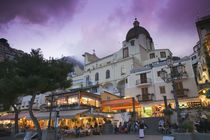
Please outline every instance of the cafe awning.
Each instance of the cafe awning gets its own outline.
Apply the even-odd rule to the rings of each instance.
[[[132,98],[129,98],[125,99],[121,99],[111,100],[103,101],[101,105],[101,107],[105,107],[107,106],[112,107],[110,108],[115,110],[122,109],[132,109],[133,107],[133,100]],[[134,98],[135,108],[139,108],[140,106],[136,100]]]
[[[87,109],[80,109],[82,110],[77,110],[61,111],[59,113],[60,119],[70,119],[74,118],[77,114],[81,114],[86,112],[89,110]],[[49,118],[50,113],[48,112],[40,112],[36,114],[35,113],[35,117],[39,120],[48,120]],[[55,112],[52,112],[51,116],[52,118],[50,119],[55,119]],[[30,116],[29,116],[25,119],[30,120],[31,120]]]
[[[15,113],[11,113],[0,117],[0,120],[15,120]],[[18,119],[19,119],[29,116],[29,113],[27,112],[22,112],[18,114]],[[36,112],[33,113],[36,114]]]

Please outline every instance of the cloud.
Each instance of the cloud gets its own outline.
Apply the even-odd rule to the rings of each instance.
[[[1,25],[9,23],[9,22],[14,20],[17,18],[29,23],[38,24],[43,24],[47,22],[51,19],[55,19],[54,22],[62,22],[66,19],[72,18],[75,13],[82,9],[84,2],[83,2],[76,0],[1,0],[0,7],[0,23]]]

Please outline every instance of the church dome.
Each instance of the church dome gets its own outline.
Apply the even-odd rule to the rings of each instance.
[[[136,18],[135,19],[134,24],[133,22],[134,27],[129,30],[126,36],[126,40],[127,42],[132,39],[137,38],[138,38],[139,34],[143,34],[147,37],[151,39],[149,32],[144,28],[140,26],[139,27],[139,23]]]

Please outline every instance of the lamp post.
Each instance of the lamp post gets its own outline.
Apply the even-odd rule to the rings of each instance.
[[[179,132],[182,132],[182,121],[180,111],[178,100],[176,92],[175,80],[181,79],[184,74],[185,74],[185,70],[184,65],[183,66],[180,62],[177,67],[177,72],[179,73],[175,73],[174,69],[173,68],[174,64],[173,60],[171,56],[169,56],[166,61],[166,63],[170,70],[170,73],[168,73],[163,69],[162,68],[160,72],[160,76],[165,82],[169,83],[167,82],[172,82],[173,92],[175,102],[176,106],[177,116],[178,122],[178,126]]]

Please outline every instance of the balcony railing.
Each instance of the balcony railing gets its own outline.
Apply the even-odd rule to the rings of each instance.
[[[138,100],[138,102],[149,101],[153,101],[154,94],[153,93],[149,93],[147,94],[143,95],[145,94],[141,95],[140,94],[136,96]]]
[[[148,79],[138,79],[136,80],[136,84],[137,86],[151,84],[152,83],[150,78],[146,78]]]
[[[176,90],[176,93],[177,97],[187,97],[187,92],[190,90],[186,88],[182,88],[184,89],[180,89]],[[173,90],[170,92],[173,93]]]

